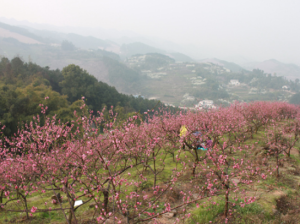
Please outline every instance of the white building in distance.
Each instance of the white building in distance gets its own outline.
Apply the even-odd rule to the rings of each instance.
[[[186,67],[195,67],[195,64],[186,64]]]
[[[203,100],[199,102],[195,107],[199,109],[212,109],[217,107],[215,106],[214,105],[213,100]]]
[[[229,84],[233,86],[239,86],[241,84],[238,80],[234,79],[230,80]]]
[[[289,90],[290,88],[290,87],[285,85],[281,87],[283,88],[281,89],[285,90]]]
[[[251,88],[248,94],[258,94],[258,89],[256,88]]]

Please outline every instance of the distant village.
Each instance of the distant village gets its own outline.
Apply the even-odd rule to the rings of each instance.
[[[141,75],[154,80],[160,80],[165,77],[173,75],[174,73],[178,73],[185,77],[188,83],[190,83],[191,87],[196,89],[207,84],[207,79],[200,75],[202,71],[219,76],[229,74],[231,70],[222,65],[209,62],[175,62],[170,63],[166,62],[163,66],[150,66],[147,63],[147,59],[148,55],[136,55],[126,59],[125,63],[128,67],[139,71]],[[248,95],[267,94],[274,91],[269,89],[253,87],[248,85],[260,81],[255,78],[252,79],[249,84],[241,83],[238,79],[232,79],[228,82],[224,82],[223,80],[218,80],[220,84],[218,89],[224,89],[234,98],[230,100],[220,99],[198,99],[189,92],[183,94],[179,103],[165,102],[166,106],[178,106],[184,109],[212,109],[217,108],[220,104],[227,105],[231,103],[235,100],[239,100],[239,94],[235,93],[238,90],[243,90]],[[281,95],[279,100],[286,101],[289,96],[291,95],[289,86],[283,84],[281,91],[286,93]],[[164,100],[159,96],[150,96],[149,99],[158,99],[164,102]],[[134,97],[145,97],[142,95],[138,94]],[[190,105],[193,104],[193,106],[188,107],[184,105]]]
[[[222,74],[228,72],[230,72],[230,70],[222,66],[214,64],[209,62],[199,63],[189,63],[177,62],[175,63],[171,63],[163,67],[160,67],[147,70],[141,70],[141,73],[149,77],[154,79],[158,79],[162,77],[163,76],[165,76],[171,71],[184,69],[191,73],[196,73],[196,67],[199,66],[203,67],[203,69],[205,69],[209,72],[218,74]],[[126,65],[131,68],[142,68],[144,63],[145,63],[147,55],[139,55],[137,56],[133,56],[125,61]],[[205,84],[205,80],[200,80],[203,78],[199,77],[192,77],[191,80],[194,85],[200,85]]]

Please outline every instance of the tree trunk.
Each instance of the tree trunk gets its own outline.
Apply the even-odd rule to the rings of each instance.
[[[127,211],[126,214],[126,220],[127,224],[129,224],[129,211]]]
[[[106,213],[108,213],[108,206],[109,198],[109,194],[108,190],[104,190],[106,191],[103,191],[104,199],[104,208]]]
[[[225,199],[225,208],[224,215],[226,219],[228,217],[228,213],[229,207],[228,209],[229,205],[229,190],[228,187],[226,192]]]
[[[27,219],[29,219],[28,210],[27,199],[25,197],[24,201],[25,203],[26,215]]]
[[[276,154],[277,168],[277,173],[276,177],[279,178],[279,159],[278,150]]]
[[[155,154],[153,151],[153,156],[152,154],[154,161],[153,159],[153,163],[154,167],[153,166],[154,174],[154,181],[153,186],[155,189],[156,185],[157,176],[156,173],[157,175],[156,170],[156,161]]]
[[[196,165],[196,161],[193,166],[192,175],[195,176]]]
[[[68,220],[68,223],[71,224],[72,222],[73,217],[74,215],[75,224],[77,224],[77,222],[75,214],[74,206],[75,202],[75,198],[76,198],[74,194],[69,194],[67,187],[66,185],[66,189],[67,197],[70,207],[70,212]],[[60,194],[56,194],[57,200],[60,196]],[[61,207],[62,209],[62,204],[60,200],[58,200]]]
[[[1,191],[0,200],[1,205],[3,201],[3,198],[4,190]]]
[[[199,161],[198,152],[197,154],[197,149],[194,149],[195,153],[196,156],[195,161],[193,166],[192,175],[195,176],[196,167]]]
[[[291,148],[293,147],[289,147],[287,153],[287,154],[289,158],[291,153]]]
[[[27,219],[29,219],[28,210],[27,201],[26,197],[21,194],[20,194],[22,197],[24,201],[25,206],[26,214]]]
[[[77,222],[74,209],[74,202],[75,204],[74,198],[76,197],[72,198],[71,197],[71,201],[70,206],[71,204],[70,212],[68,220],[70,224],[72,223],[73,216],[74,216],[75,222],[77,224]]]
[[[69,215],[68,220],[70,224],[72,223],[72,217],[73,211],[72,213],[72,209],[71,207]]]

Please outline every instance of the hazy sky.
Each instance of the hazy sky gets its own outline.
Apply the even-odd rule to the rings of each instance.
[[[99,27],[120,30],[129,30],[145,36],[153,36],[189,46],[186,51],[197,57],[215,57],[226,59],[239,55],[254,60],[263,60],[274,58],[283,62],[300,64],[300,0],[186,0],[78,0],[1,0],[0,16],[37,23],[43,23],[62,26]]]

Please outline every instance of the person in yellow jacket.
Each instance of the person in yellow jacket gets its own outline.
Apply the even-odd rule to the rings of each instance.
[[[180,137],[185,137],[187,133],[187,129],[185,125],[182,125],[180,129]]]
[[[185,125],[182,125],[180,129],[180,136],[181,138],[186,136],[187,133],[187,129]],[[185,149],[185,144],[183,144],[183,149]]]

